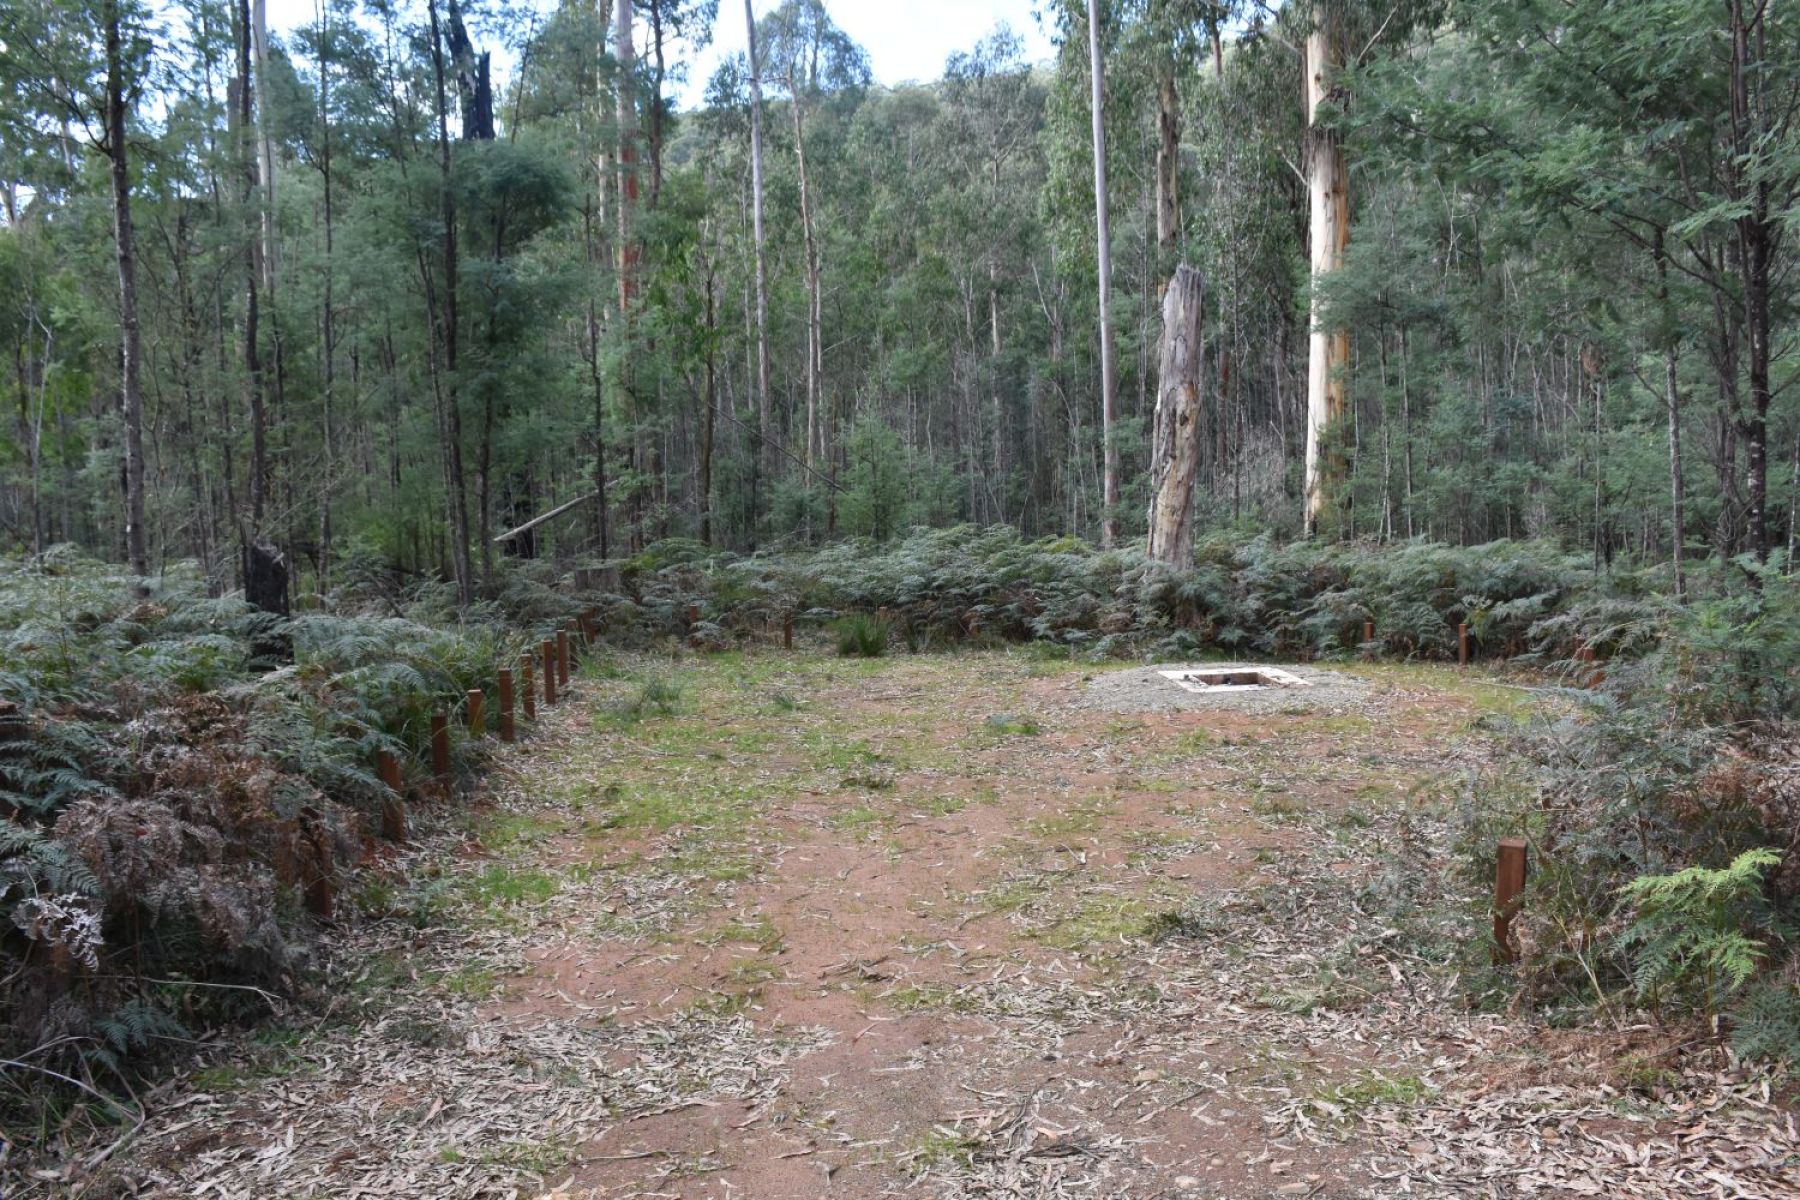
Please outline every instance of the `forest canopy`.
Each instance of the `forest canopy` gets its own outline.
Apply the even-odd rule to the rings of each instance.
[[[1109,240],[1098,272],[1088,9],[1066,0],[1045,7],[1055,61],[1028,63],[1018,34],[1000,27],[950,56],[936,82],[885,87],[821,0],[784,0],[756,17],[757,70],[739,53],[682,89],[702,103],[676,111],[685,50],[745,14],[709,0],[491,5],[325,2],[293,29],[270,30],[261,1],[40,0],[1,16],[0,331],[12,368],[0,375],[0,541],[31,552],[69,541],[153,573],[192,557],[216,593],[243,585],[248,545],[284,556],[296,590],[324,591],[352,563],[453,578],[465,600],[494,592],[506,556],[616,557],[672,535],[741,550],[967,521],[1046,533],[1142,535],[1147,515],[1164,285],[1179,262],[1204,280],[1194,493],[1197,526],[1473,544],[1499,537],[1546,538],[1610,562],[1678,563],[1793,547],[1800,418],[1793,388],[1796,20],[1783,6],[1744,2],[1244,4],[1231,0],[1116,0],[1096,5]],[[1096,275],[1109,283],[1114,405],[1103,397]],[[501,543],[497,536],[572,500],[569,513]]]

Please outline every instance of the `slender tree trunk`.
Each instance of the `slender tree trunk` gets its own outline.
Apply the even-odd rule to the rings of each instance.
[[[333,542],[332,497],[335,469],[334,422],[335,358],[336,348],[334,302],[334,199],[331,155],[330,64],[328,59],[331,35],[328,0],[322,0],[319,10],[318,64],[320,95],[321,165],[324,251],[321,314],[321,390],[323,467],[319,484],[319,528],[318,583],[320,592],[328,590]]]
[[[442,34],[436,0],[427,0],[436,104],[441,177],[442,255],[444,290],[441,331],[445,369],[445,430],[454,544],[452,560],[461,603],[473,602],[473,571],[470,552],[467,486],[463,465],[458,362],[459,325],[457,217],[453,184],[453,152],[447,126],[447,92]]]
[[[1668,262],[1663,231],[1659,228],[1655,233],[1654,248],[1659,302],[1663,310],[1664,368],[1664,383],[1671,494],[1671,560],[1674,594],[1679,601],[1685,591],[1684,566],[1685,494],[1682,455],[1679,379],[1680,328],[1671,304],[1668,282]]]
[[[1764,145],[1766,131],[1765,90],[1754,81],[1766,56],[1767,3],[1757,3],[1753,16],[1747,17],[1743,0],[1731,0],[1731,103],[1737,163],[1733,170],[1743,191],[1744,210],[1736,220],[1750,405],[1740,425],[1745,444],[1750,536],[1757,558],[1766,561],[1771,549],[1767,507],[1768,464],[1767,455],[1768,412],[1773,398],[1771,379],[1771,297],[1773,248],[1777,234],[1771,212],[1772,187],[1766,171],[1757,170],[1752,158],[1769,153]]]
[[[717,397],[715,361],[716,341],[715,274],[709,265],[705,286],[707,341],[705,355],[705,383],[699,447],[698,482],[697,480],[700,542],[709,546],[713,544],[712,500],[712,481]]]
[[[245,535],[246,545],[261,538],[268,493],[268,469],[266,383],[261,357],[260,334],[260,284],[262,275],[260,230],[243,230],[245,303],[242,349],[251,425],[251,458],[249,487],[252,523]],[[241,176],[242,200],[246,209],[259,208],[254,147],[251,14],[248,0],[240,0],[234,8],[237,39],[236,123],[235,138]]]
[[[805,150],[805,137],[802,92],[795,77],[790,73],[786,81],[790,96],[795,145],[808,303],[806,380],[806,445],[802,458],[807,469],[805,486],[810,492],[816,459],[824,455],[819,403],[822,334],[819,254],[812,214],[812,204]]]
[[[1179,266],[1165,289],[1150,478],[1151,497],[1148,515],[1148,555],[1172,565],[1187,566],[1192,558],[1194,485],[1198,470],[1201,446],[1201,383],[1204,378],[1204,285],[1200,273],[1187,265]]]
[[[106,147],[109,164],[121,322],[121,407],[125,440],[124,470],[125,546],[130,571],[141,579],[149,574],[142,433],[141,352],[135,238],[130,201],[127,130],[127,118],[121,24],[118,0],[104,0],[103,9],[106,67]]]
[[[1116,415],[1116,387],[1110,293],[1111,260],[1104,122],[1104,79],[1099,28],[1098,0],[1087,0],[1090,53],[1092,142],[1097,233],[1098,292],[1101,369],[1103,466],[1101,538],[1103,546],[1111,548],[1116,542],[1115,510],[1118,498],[1119,453],[1114,430]]]
[[[1347,411],[1348,330],[1325,327],[1318,286],[1326,276],[1342,267],[1349,238],[1348,172],[1342,142],[1335,133],[1320,126],[1318,108],[1333,95],[1333,75],[1341,66],[1343,56],[1330,10],[1322,5],[1307,36],[1305,70],[1307,132],[1305,162],[1310,204],[1311,269],[1313,286],[1310,315],[1305,468],[1305,524],[1309,533],[1316,533],[1326,507],[1328,491],[1343,473],[1344,464],[1324,446],[1330,431]]]
[[[622,317],[631,308],[636,294],[638,250],[632,233],[638,196],[636,103],[634,90],[635,52],[632,38],[633,0],[617,0],[615,34],[615,56],[618,66],[618,81],[616,93],[616,115],[618,142],[618,251],[619,293]]]
[[[753,491],[761,478],[773,472],[771,431],[772,417],[769,350],[767,328],[767,278],[763,210],[764,191],[762,161],[762,97],[755,25],[750,0],[743,0],[747,31],[751,102],[752,216],[755,253],[755,303],[757,351],[757,391]],[[750,517],[750,540],[753,548],[756,540],[757,515],[753,501]]]

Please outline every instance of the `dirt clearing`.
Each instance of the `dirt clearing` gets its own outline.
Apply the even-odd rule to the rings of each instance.
[[[1653,1030],[1571,1035],[1477,1006],[1482,906],[1452,876],[1447,819],[1466,769],[1491,751],[1482,726],[1520,713],[1526,694],[1454,669],[1350,665],[1319,676],[1341,702],[1264,707],[1094,704],[1096,668],[1014,652],[844,660],[776,653],[616,660],[591,670],[528,743],[500,757],[478,823],[439,830],[415,850],[410,886],[370,883],[360,903],[385,917],[335,953],[328,1010],[230,1048],[152,1101],[153,1120],[114,1163],[113,1193],[189,1197],[748,1197],[1002,1197],[1773,1196],[1794,1194],[1800,1137],[1759,1076],[1709,1060],[1661,1059]],[[1124,689],[1132,670],[1096,686]]]

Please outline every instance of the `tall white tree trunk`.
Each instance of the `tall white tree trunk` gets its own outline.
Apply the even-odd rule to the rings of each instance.
[[[1119,453],[1115,438],[1116,390],[1110,292],[1110,242],[1103,106],[1104,82],[1098,20],[1098,0],[1087,0],[1091,69],[1091,109],[1097,237],[1098,284],[1102,397],[1103,483],[1102,545],[1111,548],[1116,540],[1115,513],[1117,498]]]
[[[1342,464],[1325,453],[1323,443],[1329,429],[1347,411],[1348,330],[1329,330],[1323,325],[1318,285],[1326,276],[1342,267],[1349,239],[1349,207],[1347,167],[1341,140],[1318,124],[1318,108],[1331,94],[1332,76],[1341,65],[1341,51],[1328,11],[1319,12],[1306,40],[1305,80],[1307,129],[1305,162],[1310,204],[1311,267],[1313,287],[1310,316],[1305,473],[1305,523],[1309,534],[1316,531],[1325,507],[1328,489],[1341,473]]]
[[[767,330],[767,287],[763,203],[764,191],[762,161],[762,98],[755,21],[750,0],[743,0],[747,31],[751,113],[752,214],[755,254],[755,306],[757,349],[757,449],[760,471],[771,464],[769,437],[772,422],[769,354]]]
[[[616,93],[616,113],[618,144],[618,257],[621,315],[626,316],[635,295],[637,250],[632,234],[638,191],[636,140],[636,109],[632,83],[635,66],[635,53],[632,37],[633,8],[631,0],[618,0],[616,11],[615,52],[619,72]]]
[[[1151,494],[1148,516],[1148,555],[1174,565],[1187,565],[1192,558],[1194,485],[1200,458],[1201,381],[1204,377],[1203,338],[1203,280],[1198,270],[1181,264],[1165,289],[1152,449]]]
[[[269,87],[267,78],[268,46],[266,0],[251,0],[251,30],[254,59],[254,95],[258,174],[261,187],[262,269],[262,286],[273,307],[278,261],[278,242],[275,225],[276,186],[277,182],[271,125]]]

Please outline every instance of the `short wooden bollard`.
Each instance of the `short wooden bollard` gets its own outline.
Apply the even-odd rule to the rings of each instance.
[[[1527,844],[1524,839],[1507,838],[1499,840],[1496,876],[1494,923],[1494,962],[1511,963],[1517,960],[1518,955],[1512,939],[1511,924],[1518,911],[1527,876]]]
[[[1460,665],[1468,666],[1470,659],[1470,643],[1467,623],[1460,623],[1458,627],[1458,660]]]
[[[559,685],[566,688],[569,683],[570,675],[570,648],[568,630],[558,630],[555,641],[556,655],[557,681]]]
[[[520,680],[523,716],[529,721],[536,721],[535,663],[531,654],[527,653],[522,655]]]
[[[333,920],[335,916],[336,885],[331,843],[315,830],[307,832],[306,837],[313,850],[313,866],[316,873],[305,883],[304,902],[308,911],[324,920]]]
[[[498,671],[499,734],[502,743],[511,743],[515,740],[513,680],[513,671],[509,668],[503,668]]]
[[[791,650],[793,646],[794,622],[794,613],[790,610],[783,613],[783,641],[784,649]]]
[[[450,790],[452,781],[451,772],[450,750],[447,715],[437,712],[431,719],[432,743],[432,757],[434,778],[438,786],[447,794]]]
[[[699,604],[691,602],[687,606],[686,614],[687,620],[687,624],[691,626],[699,622],[701,614],[701,610]]]
[[[1365,621],[1363,627],[1363,640],[1365,644],[1373,643],[1375,639],[1375,627],[1373,621]]]
[[[544,692],[545,705],[553,705],[556,701],[557,669],[557,658],[554,643],[550,640],[546,639],[541,642],[540,650],[542,661]]]
[[[477,738],[485,736],[486,729],[484,692],[480,689],[470,689],[467,693],[467,723],[470,734]]]
[[[377,766],[378,777],[390,793],[382,799],[381,828],[382,836],[389,841],[404,842],[407,837],[407,816],[404,799],[404,791],[398,761],[390,751],[378,751]]]

